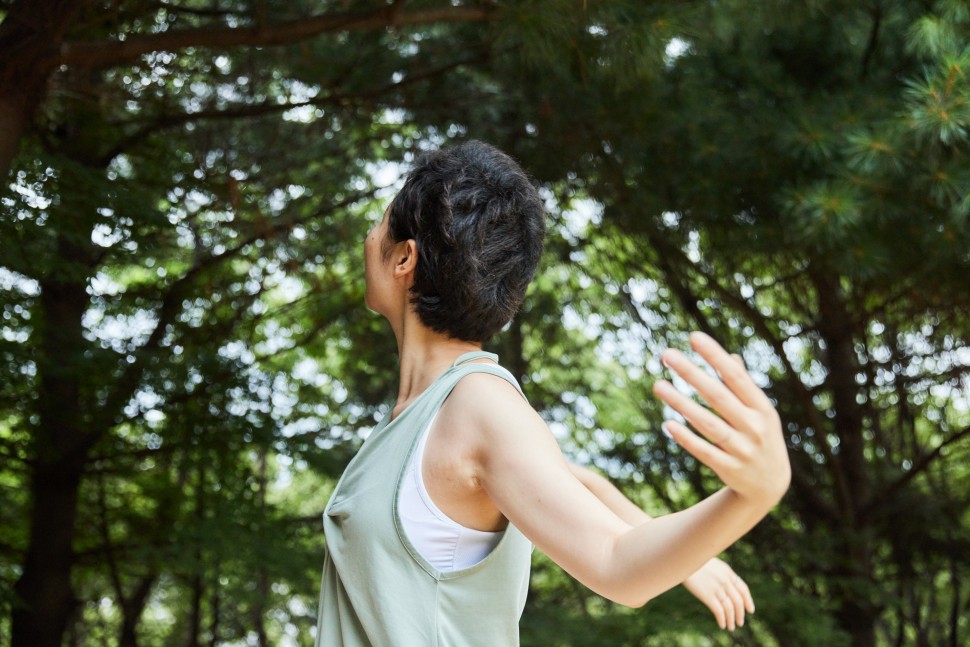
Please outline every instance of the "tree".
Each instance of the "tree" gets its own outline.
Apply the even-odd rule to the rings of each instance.
[[[486,138],[517,156],[547,190],[553,206],[547,257],[520,316],[493,344],[575,458],[597,464],[655,512],[683,507],[710,492],[717,482],[656,432],[663,413],[648,394],[658,351],[700,327],[744,354],[787,420],[796,481],[782,508],[731,555],[769,601],[736,640],[743,644],[958,644],[966,631],[966,491],[968,331],[967,12],[964,3],[706,2],[530,0],[526,2],[251,2],[0,1],[0,168],[11,170],[0,201],[0,483],[0,578],[17,586],[0,601],[11,612],[13,644],[216,644],[250,637],[262,645],[310,635],[320,547],[319,516],[328,489],[365,431],[386,411],[393,341],[374,317],[362,311],[359,242],[388,199],[397,166],[425,147],[467,137]],[[703,630],[675,597],[633,614],[589,597],[540,558],[523,630],[523,642],[657,644]]]
[[[663,72],[642,78],[649,90],[621,80],[616,61],[605,55],[614,24],[602,21],[576,40],[579,62],[556,75],[530,76],[525,106],[569,106],[533,111],[536,148],[544,141],[576,141],[576,122],[591,129],[574,151],[558,148],[561,163],[604,208],[601,227],[585,240],[592,285],[608,288],[627,303],[626,315],[607,314],[599,328],[624,364],[631,322],[640,324],[641,347],[649,351],[678,340],[677,333],[658,336],[682,316],[686,327],[703,329],[735,348],[762,374],[788,425],[796,475],[784,515],[760,528],[756,538],[785,584],[831,608],[837,625],[852,645],[959,642],[966,628],[962,527],[966,518],[965,471],[951,467],[970,447],[966,392],[970,213],[967,167],[967,9],[965,3],[833,3],[702,3],[664,14],[671,24]],[[691,460],[667,461],[662,441],[625,441],[639,426],[604,413],[600,430],[621,433],[614,455],[636,475],[659,468],[667,477],[697,474]],[[694,492],[676,501],[677,507],[709,492],[712,482],[688,475]],[[782,645],[795,640],[787,618],[773,628]],[[600,412],[616,408],[615,400],[590,396]],[[669,477],[654,485],[658,497],[666,495]],[[797,552],[775,561],[782,549]],[[629,371],[639,381],[641,367]]]
[[[22,482],[30,492],[30,523],[12,618],[13,645],[59,645],[77,604],[70,580],[76,562],[77,520],[86,479],[110,469],[138,469],[130,455],[145,457],[145,427],[131,438],[125,431],[147,411],[152,398],[215,414],[207,382],[225,390],[233,386],[220,376],[241,377],[243,363],[225,345],[240,336],[258,344],[268,300],[289,309],[275,324],[316,307],[318,319],[284,331],[294,345],[313,337],[354,288],[341,282],[352,268],[343,236],[332,236],[331,227],[361,230],[353,208],[374,193],[367,163],[389,153],[397,159],[413,145],[410,134],[384,126],[387,99],[470,61],[468,51],[448,56],[434,30],[427,31],[427,47],[406,32],[407,26],[477,22],[488,17],[489,7],[442,5],[413,9],[401,3],[331,3],[316,13],[294,3],[238,3],[222,6],[147,2],[14,2],[5,8],[0,33],[0,60],[6,61],[0,83],[0,167],[5,171],[16,154],[12,190],[4,199],[2,264],[11,283],[17,341],[6,348],[5,369],[29,384],[10,388],[9,453],[29,469]],[[94,549],[107,555],[125,620],[138,617],[155,574],[150,567],[129,595],[113,562],[110,524]],[[192,469],[194,451],[186,448],[183,463],[166,458],[174,484],[196,483],[196,510],[205,505],[206,472]],[[191,448],[200,418],[164,430],[177,458],[181,441]],[[272,276],[284,266],[298,286],[278,285]],[[111,325],[141,329],[124,339],[112,338]],[[209,344],[219,353],[184,354]]]

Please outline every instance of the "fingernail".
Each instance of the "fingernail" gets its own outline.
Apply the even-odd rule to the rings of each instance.
[[[665,436],[669,439],[673,440],[673,437],[669,430],[669,426],[667,422],[663,422],[661,426],[662,431]]]

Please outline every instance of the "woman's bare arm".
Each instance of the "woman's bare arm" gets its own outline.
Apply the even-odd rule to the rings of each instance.
[[[636,526],[649,521],[652,517],[629,499],[605,477],[584,467],[570,463],[569,468],[572,474],[598,499],[619,517],[631,526]]]
[[[666,423],[674,440],[717,473],[727,487],[689,509],[640,523],[632,523],[625,510],[612,510],[576,478],[542,419],[506,384],[487,375],[473,375],[460,382],[447,405],[462,411],[478,467],[477,480],[506,517],[553,560],[594,591],[623,604],[638,606],[681,582],[747,532],[776,504],[789,484],[790,472],[777,414],[743,368],[711,339],[697,334],[691,338],[694,346],[721,375],[725,383],[715,380],[676,351],[663,354],[666,363],[692,385],[723,417],[719,417],[660,382],[654,388],[658,396],[685,416],[699,433],[673,422]]]
[[[724,561],[715,557],[706,562],[700,569],[686,578],[682,584],[710,610],[721,628],[731,630],[744,624],[745,614],[754,612],[754,601],[746,582]],[[569,464],[570,471],[596,497],[622,519],[633,526],[648,522],[652,517],[629,499],[607,478],[585,467]]]

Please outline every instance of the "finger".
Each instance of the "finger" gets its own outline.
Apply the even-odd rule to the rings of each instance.
[[[772,406],[770,400],[754,382],[747,370],[729,355],[718,342],[704,333],[696,332],[690,335],[691,345],[719,374],[724,382],[737,397],[748,406],[759,409]]]
[[[755,613],[755,606],[752,595],[749,588],[746,583],[742,578],[738,577],[736,585],[739,590],[744,601],[744,605],[748,613]]]
[[[654,392],[661,400],[680,413],[699,431],[709,440],[715,444],[723,446],[734,430],[716,415],[690,398],[681,393],[671,384],[664,380],[658,380],[654,385]]]
[[[681,423],[673,420],[668,420],[663,423],[664,430],[682,447],[699,461],[713,470],[719,475],[725,471],[736,467],[734,458],[716,446],[708,442]]]
[[[714,409],[720,413],[729,423],[736,427],[742,427],[750,415],[750,409],[724,383],[712,376],[689,360],[685,355],[677,350],[671,349],[664,352],[662,356],[663,362],[697,390],[698,394]]]
[[[719,594],[719,600],[724,610],[726,625],[724,628],[732,632],[736,627],[736,617],[733,603],[729,595],[722,590]]]
[[[744,621],[745,611],[743,598],[739,589],[736,586],[732,585],[728,587],[728,594],[732,602],[734,613],[734,618],[737,626],[744,626]]]
[[[719,599],[715,598],[708,606],[714,616],[719,628],[722,629],[726,629],[727,625],[727,614],[725,609]]]

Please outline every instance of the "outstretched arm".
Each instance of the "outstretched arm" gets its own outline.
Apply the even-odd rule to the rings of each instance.
[[[747,585],[727,563],[715,557],[710,560],[683,582],[684,586],[712,612],[720,628],[731,630],[744,624],[745,613],[754,613],[754,602]],[[570,471],[587,489],[618,516],[633,527],[649,521],[652,517],[631,501],[605,477],[581,466],[570,464]]]
[[[653,518],[631,501],[605,477],[587,468],[570,463],[569,468],[572,474],[598,499],[619,517],[633,527],[649,521]]]
[[[667,382],[658,382],[653,389],[660,398],[683,415],[697,431],[670,420],[665,424],[672,437],[686,450],[716,472],[726,487],[691,508],[634,525],[602,503],[573,475],[548,427],[508,384],[486,374],[463,379],[450,398],[473,440],[474,479],[500,511],[555,562],[598,594],[629,606],[639,606],[689,577],[754,526],[780,499],[789,484],[790,467],[777,413],[741,365],[708,336],[693,334],[692,345],[720,374],[723,383],[692,364],[681,352],[665,351],[664,362],[694,387],[720,416],[679,393]]]

